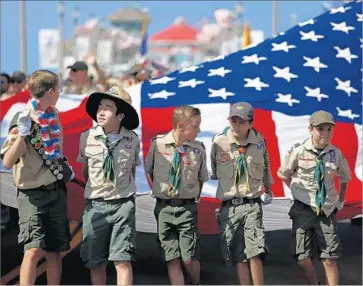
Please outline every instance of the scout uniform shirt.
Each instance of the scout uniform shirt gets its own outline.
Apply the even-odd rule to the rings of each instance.
[[[98,138],[106,136],[102,127],[96,126],[82,133],[80,140],[80,152],[78,156],[77,161],[88,165],[88,173],[89,177],[86,184],[85,191],[85,199],[92,199],[101,198],[105,200],[111,200],[129,197],[136,193],[136,188],[135,179],[132,172],[133,168],[141,164],[139,157],[140,149],[140,142],[138,136],[134,132],[122,127],[121,128],[118,139],[121,139],[111,152],[113,162],[115,178],[115,186],[110,180],[105,178],[103,167],[106,158],[108,154],[108,150],[106,144]]]
[[[174,196],[170,194],[170,176],[169,178],[174,153],[177,152],[175,140],[171,132],[166,134],[157,136],[153,140],[148,154],[146,158],[145,169],[152,179],[152,190],[155,197],[162,199],[169,199]],[[180,168],[180,182],[176,198],[187,199],[197,198],[200,194],[200,181],[204,182],[208,181],[208,172],[206,164],[206,154],[205,149],[201,142],[195,141],[187,141],[182,144],[183,152],[181,155]]]
[[[217,135],[213,138],[213,142],[211,150],[211,161],[213,177],[218,179],[218,185],[216,197],[221,200],[227,200],[236,197],[258,198],[263,190],[263,186],[269,189],[273,182],[272,176],[270,170],[268,155],[263,137],[255,129],[250,129],[247,139],[246,145],[241,148],[236,141],[229,127],[227,127],[223,133]],[[238,171],[237,162],[240,152],[244,152],[245,164],[247,168],[246,173],[241,176],[239,182],[235,182],[236,176]]]
[[[278,176],[282,179],[287,180],[291,178],[291,190],[294,199],[312,207],[314,211],[317,206],[315,200],[315,196],[318,188],[317,181],[314,176],[315,168],[317,164],[317,158],[320,157],[325,166],[325,171],[323,179],[326,191],[326,195],[325,202],[321,208],[327,217],[333,212],[332,206],[336,201],[338,196],[335,187],[334,178],[336,174],[340,178],[340,183],[348,183],[351,179],[350,170],[347,162],[339,149],[330,144],[321,152],[320,156],[318,156],[318,152],[313,145],[311,137],[301,144],[297,144],[290,149],[282,165],[278,171]]]
[[[46,186],[57,181],[57,179],[50,170],[48,166],[45,165],[43,160],[41,156],[35,148],[26,140],[26,151],[24,155],[20,157],[18,162],[13,166],[13,178],[15,187],[21,189],[30,189],[37,188],[43,185]],[[15,126],[9,132],[8,136],[1,149],[1,159],[5,154],[10,148],[18,137],[18,130]],[[29,101],[26,108],[28,108],[30,112],[30,117],[34,122],[39,123],[37,115]],[[60,129],[60,133],[62,136],[62,128],[61,123],[59,119],[57,110],[54,108]],[[61,147],[61,151],[62,153],[63,139],[61,135],[59,143]]]

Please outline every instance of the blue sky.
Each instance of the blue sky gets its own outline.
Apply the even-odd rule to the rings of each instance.
[[[232,9],[239,1],[137,1],[139,7],[147,7],[152,18],[149,30],[149,36],[172,24],[175,18],[179,16],[184,16],[189,24],[198,27],[202,18],[212,18],[215,9],[223,8]],[[30,73],[39,67],[38,35],[39,29],[56,29],[60,23],[56,8],[58,1],[26,1],[27,53],[27,72]],[[20,9],[19,1],[7,1],[1,0],[1,70],[9,73],[20,69]],[[66,1],[66,16],[65,37],[70,38],[72,34],[72,11],[75,6],[79,7],[81,23],[88,19],[91,15],[104,17],[120,8],[133,5],[133,1]],[[323,12],[322,1],[279,1],[279,32],[284,31],[291,27],[291,14],[295,13],[299,22],[317,16]],[[267,38],[271,35],[272,27],[272,1],[243,1],[245,11],[244,18],[249,21],[252,29],[263,30]]]

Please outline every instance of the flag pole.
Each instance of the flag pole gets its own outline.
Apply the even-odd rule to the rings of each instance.
[[[277,35],[278,31],[278,4],[277,0],[273,0],[273,6],[272,29],[272,34],[273,36]]]
[[[20,23],[21,45],[21,68],[22,72],[26,73],[27,72],[27,68],[26,49],[26,7],[25,0],[21,0],[19,4],[20,4]]]

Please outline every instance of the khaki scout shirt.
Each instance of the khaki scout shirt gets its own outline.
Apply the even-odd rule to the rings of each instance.
[[[15,187],[22,189],[30,189],[37,188],[43,185],[48,185],[57,181],[56,177],[52,173],[46,165],[45,165],[43,160],[39,154],[31,144],[27,141],[25,141],[26,145],[26,151],[24,155],[20,157],[18,162],[14,165],[13,170],[13,178]],[[3,158],[4,154],[8,151],[18,137],[18,130],[15,126],[9,133],[8,136],[1,149],[1,157]],[[35,122],[39,123],[37,116],[29,101],[26,106],[30,111],[30,118]],[[59,119],[57,110],[55,108],[61,134],[62,134],[62,127],[61,123]],[[63,145],[63,138],[61,135],[60,142],[61,150]]]
[[[162,199],[169,199],[168,191],[170,186],[169,179],[169,174],[174,154],[176,151],[176,143],[171,131],[167,134],[157,136],[153,141],[145,161],[145,169],[152,179],[152,191],[155,196]],[[178,192],[178,198],[185,199],[197,198],[200,194],[200,181],[204,182],[208,181],[208,172],[206,162],[206,152],[204,146],[199,141],[187,141],[183,143],[186,152],[185,156],[182,156],[181,165],[181,179]]]
[[[211,151],[211,164],[213,177],[218,178],[218,185],[216,197],[222,200],[227,200],[236,197],[256,198],[260,196],[264,185],[268,190],[273,182],[273,180],[270,169],[269,159],[264,140],[262,136],[253,129],[250,129],[245,146],[246,150],[245,156],[246,156],[248,171],[248,185],[246,176],[242,177],[240,182],[236,187],[234,183],[236,172],[236,160],[240,153],[234,148],[234,144],[237,143],[230,129],[228,129],[225,136],[224,132],[215,136],[213,140]]]
[[[313,144],[311,138],[305,141],[301,144],[297,144],[290,149],[278,171],[278,176],[282,179],[287,180],[291,178],[291,190],[294,199],[311,206],[315,210],[316,206],[315,199],[315,195],[318,187],[315,179],[314,178],[314,172],[316,164],[316,160],[318,153]],[[326,201],[322,208],[327,217],[333,212],[332,206],[336,201],[338,196],[335,186],[334,178],[337,174],[340,180],[340,183],[348,183],[351,179],[350,170],[347,162],[340,150],[330,144],[321,152],[325,163],[325,170],[324,181],[326,189]]]
[[[131,169],[141,164],[139,157],[140,149],[140,142],[138,137],[134,132],[122,127],[119,135],[121,140],[112,151],[116,180],[116,187],[114,187],[110,181],[105,179],[103,172],[103,164],[108,152],[107,148],[104,143],[95,139],[96,135],[104,135],[103,127],[96,126],[82,133],[80,140],[80,150],[77,161],[88,165],[88,173],[89,177],[86,184],[85,191],[85,198],[88,199],[102,198],[106,200],[110,200],[123,198],[131,196],[136,193],[136,188],[135,179]]]

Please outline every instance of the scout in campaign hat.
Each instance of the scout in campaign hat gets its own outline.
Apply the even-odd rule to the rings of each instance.
[[[139,125],[139,119],[138,115],[136,111],[132,106],[132,101],[130,95],[124,90],[118,87],[114,86],[104,93],[102,92],[95,92],[90,95],[86,104],[86,111],[93,120],[97,122],[97,111],[101,100],[105,98],[115,101],[119,113],[123,113],[125,116],[122,121],[122,125],[129,130],[136,129]]]

